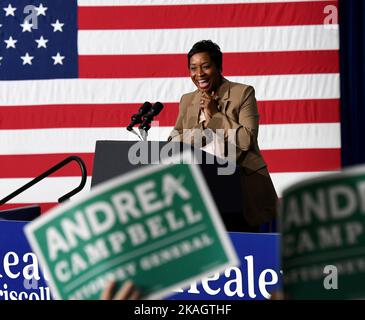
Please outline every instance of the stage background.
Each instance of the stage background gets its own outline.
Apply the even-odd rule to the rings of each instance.
[[[150,140],[165,140],[174,125],[181,95],[195,89],[188,75],[186,54],[195,42],[202,39],[210,39],[219,44],[224,54],[223,73],[228,79],[255,86],[260,116],[259,144],[266,160],[279,196],[285,187],[304,178],[340,170],[341,164],[339,45],[339,28],[333,15],[338,5],[338,1],[300,1],[170,0],[166,1],[142,0],[46,0],[38,1],[10,0],[11,7],[18,10],[1,10],[0,75],[0,197],[5,196],[69,155],[78,155],[86,162],[89,175],[86,193],[90,188],[95,140],[134,140],[135,136],[125,130],[131,116],[144,101],[161,101],[166,107],[158,118],[160,126],[150,129]],[[40,203],[44,212],[56,204],[57,198],[78,185],[80,178],[76,165],[70,165],[10,201],[4,208]],[[30,2],[39,8],[38,29],[24,32],[20,24],[24,19],[23,7]],[[30,63],[22,64],[27,52],[33,58]],[[43,47],[37,42],[42,36],[49,41]],[[17,40],[14,49],[9,43],[10,37]],[[47,10],[39,7],[40,1]],[[57,55],[61,57],[55,65]]]

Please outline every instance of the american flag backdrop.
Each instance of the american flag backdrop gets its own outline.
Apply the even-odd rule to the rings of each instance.
[[[196,41],[210,39],[219,44],[223,52],[223,73],[228,79],[255,86],[260,116],[259,143],[278,193],[293,182],[325,172],[340,170],[339,65],[339,31],[335,28],[325,28],[324,22],[328,12],[325,6],[337,6],[337,1],[191,0],[34,0],[1,0],[0,8],[0,199],[69,155],[79,155],[88,167],[88,184],[82,192],[89,192],[95,144],[95,140],[136,140],[135,136],[125,129],[132,115],[144,101],[164,103],[165,108],[158,117],[159,125],[152,128],[149,134],[149,140],[165,140],[174,125],[181,95],[194,90],[187,68],[186,54]],[[76,165],[69,165],[10,201],[4,208],[38,203],[42,205],[43,212],[56,204],[58,198],[79,184],[80,174]],[[33,6],[30,11],[24,9],[29,5]]]

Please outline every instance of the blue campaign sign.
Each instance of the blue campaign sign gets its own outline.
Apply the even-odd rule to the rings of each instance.
[[[203,279],[200,284],[192,283],[189,288],[182,289],[178,288],[175,295],[169,297],[168,300],[214,300],[218,299],[223,300],[262,300],[270,298],[270,293],[277,291],[281,288],[282,278],[281,280],[279,246],[280,238],[278,234],[248,233],[229,233],[241,263],[239,267],[227,268],[223,274],[213,274],[211,277]]]
[[[0,225],[0,300],[50,300],[51,296],[49,288],[47,286],[43,276],[40,272],[36,256],[32,252],[23,232],[23,227],[28,222],[16,221],[9,221],[1,220]]]
[[[257,300],[268,299],[270,293],[278,290],[281,286],[280,260],[279,249],[279,234],[229,233],[241,262],[240,266],[226,269],[224,273],[211,275],[211,277],[203,279],[201,283],[192,283],[189,288],[176,290],[180,291],[172,294],[167,300],[217,300]],[[23,231],[23,227],[28,222],[14,221],[0,221],[0,300],[51,300],[51,294],[44,278],[40,271],[36,256],[32,252]]]

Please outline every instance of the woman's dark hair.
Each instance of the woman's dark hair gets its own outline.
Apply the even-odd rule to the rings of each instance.
[[[215,43],[210,40],[202,40],[196,43],[195,43],[191,49],[188,53],[188,68],[190,65],[190,59],[194,54],[199,53],[205,52],[208,53],[211,59],[214,63],[219,71],[220,72],[222,72],[222,53],[220,47]]]

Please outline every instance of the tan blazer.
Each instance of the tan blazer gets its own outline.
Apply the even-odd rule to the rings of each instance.
[[[277,196],[267,169],[267,166],[260,152],[257,141],[259,116],[255,96],[254,88],[247,85],[231,82],[223,78],[223,81],[217,92],[218,96],[218,106],[219,112],[215,114],[209,122],[207,127],[213,130],[220,129],[225,129],[225,140],[227,140],[227,129],[236,129],[236,161],[240,168],[241,179],[243,195],[243,203],[244,215],[248,223],[253,226],[272,220],[276,216]],[[192,139],[187,141],[182,129],[203,129],[199,123],[200,101],[200,93],[197,89],[196,91],[183,95],[180,102],[179,113],[174,129],[171,133],[169,139],[193,143]],[[225,150],[227,150],[227,141],[225,141]]]

